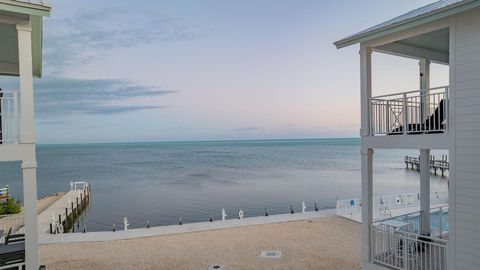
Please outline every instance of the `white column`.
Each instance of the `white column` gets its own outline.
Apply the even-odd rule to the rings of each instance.
[[[427,95],[429,94],[430,82],[430,60],[426,59],[423,59],[419,60],[419,85],[421,90],[424,90],[421,92],[425,95],[421,97],[421,109],[422,115],[421,119],[422,123],[427,119],[429,113],[427,109],[429,106],[429,100]]]
[[[30,24],[28,21],[17,25],[18,41],[19,71],[20,79],[20,100],[21,104],[20,121],[20,143],[35,143],[34,107],[33,94],[33,72],[32,63],[31,30]]]
[[[419,75],[420,81],[420,89],[429,89],[430,87],[430,60],[426,59],[422,59],[420,60],[419,61],[419,65],[420,77]]]
[[[38,221],[37,214],[37,196],[36,173],[36,161],[29,162],[23,161],[22,165],[23,177],[24,210],[25,234],[25,248],[26,270],[37,270],[39,266],[38,241],[38,230],[37,225]]]
[[[25,232],[25,257],[27,270],[37,270],[39,266],[38,241],[38,232],[37,225],[38,221],[37,214],[37,206],[36,163],[34,143],[35,144],[34,106],[33,97],[33,70],[32,65],[31,26],[28,20],[17,24],[20,85],[20,100],[21,104],[20,119],[20,143],[25,144],[32,145],[32,151],[26,155],[22,163],[23,179],[24,210]]]
[[[371,226],[373,217],[372,202],[373,180],[373,149],[367,149],[362,144],[361,159],[362,193],[362,258],[363,264],[368,264],[371,259]],[[370,111],[370,99],[372,94],[371,61],[372,49],[361,44],[360,49],[361,92],[361,128],[360,133],[361,137],[365,137],[370,136],[371,132]]]
[[[421,221],[421,234],[430,234],[430,168],[429,163],[430,153],[430,149],[421,149],[420,152],[420,199]]]
[[[373,219],[373,210],[372,206],[373,202],[372,196],[373,190],[373,149],[362,149],[361,154],[361,161],[362,193],[362,258],[363,262],[370,262],[371,254],[370,255],[371,247],[371,227]]]
[[[361,88],[361,127],[360,134],[362,137],[369,136],[371,131],[370,120],[370,100],[372,93],[371,70],[371,56],[372,52],[371,48],[361,46],[360,53]]]

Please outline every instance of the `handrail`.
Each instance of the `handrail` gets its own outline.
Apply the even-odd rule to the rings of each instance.
[[[378,96],[369,98],[369,114],[370,128],[369,133],[372,135],[387,135],[433,133],[443,133],[447,131],[448,125],[448,98],[449,86],[438,87],[398,93]]]
[[[445,86],[438,87],[432,88],[428,88],[416,90],[404,92],[400,92],[392,94],[388,94],[371,97],[371,99],[373,99],[385,97],[394,96],[398,95],[409,94],[413,93],[420,92],[420,93],[427,90],[433,90],[444,89],[448,89],[449,87],[449,85],[447,85]]]
[[[19,90],[2,90],[4,89],[0,90],[0,93],[19,93]]]

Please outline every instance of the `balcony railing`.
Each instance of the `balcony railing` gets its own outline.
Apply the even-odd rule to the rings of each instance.
[[[19,112],[19,108],[18,91],[6,91],[0,90],[0,144],[5,144],[18,143],[19,139],[19,118],[20,120]]]
[[[447,130],[448,108],[448,86],[433,88],[387,95],[372,97],[370,99],[370,117],[371,135],[390,135],[409,134],[442,133]]]
[[[432,209],[430,219],[432,236],[425,236],[420,234],[421,222],[421,212],[417,212],[393,218],[375,222],[372,226],[372,240],[371,245],[372,261],[396,269],[442,270],[447,269],[447,241],[445,238],[448,233],[448,206],[446,207]]]

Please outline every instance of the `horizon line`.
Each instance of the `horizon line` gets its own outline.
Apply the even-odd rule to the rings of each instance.
[[[146,143],[144,144],[153,143],[191,143],[193,142],[198,143],[221,142],[232,142],[265,141],[287,141],[302,140],[306,141],[311,140],[331,140],[335,139],[339,140],[352,139],[360,139],[360,137],[322,137],[320,138],[287,138],[281,139],[283,138],[261,139],[222,139],[214,140],[216,139],[210,140],[182,140],[174,141],[176,140],[168,141],[132,141],[126,142],[128,141],[108,142],[89,142],[67,143],[36,143],[37,146],[51,146],[72,145],[83,145],[106,144],[129,144]]]

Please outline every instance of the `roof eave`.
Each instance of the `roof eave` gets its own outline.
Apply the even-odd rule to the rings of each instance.
[[[3,10],[18,13],[31,15],[38,16],[50,16],[51,7],[47,6],[33,4],[15,1],[9,0],[0,0],[0,10]]]
[[[473,0],[469,2],[461,2],[423,15],[378,29],[365,33],[345,38],[335,42],[334,43],[337,49],[340,49],[354,44],[363,42],[367,41],[390,34],[392,34],[404,30],[450,16],[463,12],[467,10],[475,8],[480,6],[480,1]]]

